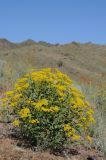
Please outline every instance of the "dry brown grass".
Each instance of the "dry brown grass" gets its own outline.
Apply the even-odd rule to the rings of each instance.
[[[102,83],[105,83],[106,77],[106,47],[105,45],[85,44],[73,43],[62,45],[52,45],[45,43],[42,42],[38,43],[32,41],[19,44],[14,44],[9,42],[5,40],[0,40],[0,72],[1,84],[4,83],[4,85],[10,83],[20,76],[24,73],[28,71],[32,68],[33,68],[56,67],[70,76],[77,81],[81,81],[86,83],[90,83],[87,81],[91,81],[95,84],[100,84],[99,80],[102,79]],[[4,47],[5,45],[5,49],[4,51]]]

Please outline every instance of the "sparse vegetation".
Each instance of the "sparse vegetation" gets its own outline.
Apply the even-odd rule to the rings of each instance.
[[[96,123],[93,127],[92,129],[91,127],[91,134],[94,138],[93,146],[103,154],[106,155],[106,126],[105,128],[106,124],[106,88],[105,86],[101,88],[95,87],[94,87],[91,85],[87,87],[83,86],[83,91],[86,95],[91,103],[93,107],[95,112],[94,112],[95,114],[94,115]]]
[[[82,84],[84,81],[84,79],[88,79],[90,81],[95,85],[96,85],[100,84],[99,80],[101,79],[103,84],[104,83],[105,83],[106,74],[105,67],[106,69],[105,56],[106,50],[106,46],[91,44],[85,44],[75,45],[75,48],[72,43],[63,45],[57,45],[59,46],[49,44],[44,42],[37,42],[39,43],[30,40],[29,44],[29,40],[24,43],[15,44],[8,41],[4,39],[0,39],[0,74],[2,70],[3,75],[2,80],[0,77],[0,84],[1,86],[3,82],[4,84],[6,79],[7,83],[9,79],[11,79],[15,80],[17,77],[16,73],[23,72],[25,73],[30,67],[33,68],[38,68],[57,67],[57,63],[61,60],[64,65],[64,66],[59,68],[62,70],[70,76],[75,80],[80,82],[82,79]],[[7,57],[4,55],[8,53]],[[4,83],[3,81],[4,78]]]

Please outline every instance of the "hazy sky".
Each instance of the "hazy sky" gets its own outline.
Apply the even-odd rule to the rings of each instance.
[[[12,41],[18,42],[22,41],[26,39],[32,39],[36,41],[45,41],[53,43],[65,43],[73,41],[85,42],[89,42],[90,41],[96,43],[106,44],[106,0],[0,0],[0,38],[6,38]]]

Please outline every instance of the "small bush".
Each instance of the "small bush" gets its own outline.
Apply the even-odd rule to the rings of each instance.
[[[63,61],[59,60],[61,61],[58,61],[58,65],[57,63],[58,67],[62,67],[63,65]]]
[[[22,78],[18,80],[14,87],[13,91],[5,92],[5,96],[2,100],[4,106],[9,105],[12,110],[12,114],[14,114],[14,118],[13,125],[19,127],[20,131],[23,136],[28,138],[32,142],[33,142],[38,146],[45,148],[50,148],[54,149],[63,147],[68,141],[72,142],[76,141],[85,140],[91,141],[91,137],[88,136],[89,127],[94,121],[93,115],[93,111],[91,107],[84,97],[83,94],[74,87],[72,82],[68,76],[62,73],[56,69],[50,69],[45,69],[27,74]]]

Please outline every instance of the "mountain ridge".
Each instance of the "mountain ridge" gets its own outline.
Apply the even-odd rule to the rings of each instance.
[[[66,43],[52,43],[45,41],[40,40],[42,41],[36,41],[32,39],[27,39],[20,42],[14,42],[9,40],[5,38],[0,38],[0,43],[4,43],[2,42],[7,43],[8,43],[16,45],[25,44],[31,44],[31,43],[33,44],[37,43],[41,44],[45,43],[43,44],[48,44],[53,46],[57,46],[60,45],[61,46],[73,44],[76,45],[89,45],[102,46],[106,46],[106,44],[101,44],[95,43],[90,41],[82,43],[82,42],[75,41],[71,41]]]

